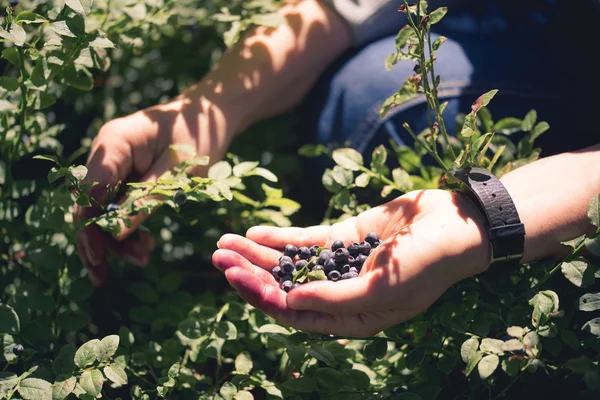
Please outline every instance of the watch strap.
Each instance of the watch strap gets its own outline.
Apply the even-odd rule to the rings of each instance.
[[[468,190],[467,192],[478,206],[486,218],[486,229],[488,233],[491,247],[491,255],[490,266],[500,265],[507,266],[518,266],[523,255],[525,232],[524,226],[521,222],[516,207],[504,185],[490,172],[482,168],[472,167],[451,171],[451,174],[463,183]]]

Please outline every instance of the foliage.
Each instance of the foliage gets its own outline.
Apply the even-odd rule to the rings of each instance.
[[[131,196],[121,208],[90,221],[115,234],[130,213],[157,210],[143,228],[157,234],[158,244],[149,267],[140,272],[112,258],[110,287],[94,291],[81,266],[74,245],[73,205],[90,206],[89,185],[80,183],[88,171],[77,162],[89,150],[90,138],[105,121],[166,100],[196,80],[252,25],[278,25],[277,1],[178,1],[68,0],[63,3],[25,1],[6,10],[0,34],[4,44],[0,82],[0,228],[1,232],[0,297],[0,398],[24,399],[107,398],[239,399],[260,398],[377,398],[424,399],[509,394],[519,390],[535,395],[544,387],[578,388],[580,393],[600,390],[600,320],[594,314],[600,307],[600,295],[594,285],[598,272],[598,233],[567,242],[574,251],[564,260],[525,265],[508,275],[490,272],[453,286],[425,313],[369,339],[358,340],[297,332],[284,327],[230,294],[213,290],[222,280],[208,272],[215,240],[224,232],[240,232],[259,222],[287,226],[300,205],[285,196],[274,173],[234,153],[211,166],[205,179],[187,175],[188,167],[211,162],[194,154],[154,184],[124,183]],[[478,164],[500,175],[536,159],[540,153],[533,141],[549,127],[532,111],[521,120],[513,117],[494,122],[487,106],[495,92],[483,95],[468,115],[458,117],[462,130],[458,138],[449,137],[441,118],[444,107],[437,97],[438,77],[434,74],[435,53],[444,40],[429,41],[429,26],[444,17],[444,8],[425,14],[425,2],[405,7],[411,22],[399,32],[396,51],[385,61],[389,67],[401,60],[413,60],[420,66],[414,76],[383,105],[382,114],[411,96],[424,95],[431,110],[431,126],[415,135],[415,147],[377,147],[368,166],[355,150],[309,146],[300,150],[303,155],[330,154],[336,165],[323,173],[323,186],[333,194],[323,222],[329,223],[372,207],[377,199],[361,204],[361,194],[379,192],[382,199],[414,189],[439,187],[447,169]],[[590,221],[599,227],[600,197],[595,197],[589,208]],[[120,187],[114,187],[106,203],[98,205],[104,211]],[[424,162],[428,153],[440,164],[434,167]],[[509,136],[524,133],[516,147]],[[173,151],[191,153],[190,149],[174,146]],[[195,48],[199,57],[189,57],[189,48]],[[142,204],[133,200],[153,196]]]

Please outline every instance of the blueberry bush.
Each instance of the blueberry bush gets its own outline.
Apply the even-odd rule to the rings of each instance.
[[[294,116],[284,116],[259,126],[265,147],[259,153],[235,143],[223,161],[210,160],[181,145],[171,147],[190,156],[155,183],[125,183],[110,189],[102,214],[90,222],[113,234],[119,231],[124,216],[142,211],[155,211],[142,228],[158,238],[150,265],[142,270],[111,258],[111,279],[105,287],[94,290],[75,252],[74,235],[81,227],[73,223],[73,206],[88,207],[95,201],[87,193],[92,185],[81,183],[88,171],[82,164],[93,137],[105,121],[172,98],[201,77],[238,38],[251,26],[285,24],[276,13],[279,1],[138,0],[72,0],[48,2],[10,0],[0,24],[2,48],[0,90],[0,399],[225,399],[284,398],[370,399],[381,398],[415,399],[555,397],[559,393],[576,393],[578,398],[597,398],[600,387],[600,295],[595,279],[600,276],[600,194],[591,201],[588,214],[597,234],[565,242],[573,251],[563,260],[547,260],[502,273],[493,270],[453,286],[425,313],[372,337],[356,339],[306,333],[285,328],[226,289],[223,277],[209,265],[215,242],[223,232],[242,232],[256,224],[287,226],[309,220],[297,202],[288,197],[290,173],[299,156],[281,151],[287,144],[280,133]],[[430,113],[430,125],[420,133],[405,125],[415,140],[414,146],[379,146],[367,163],[355,149],[308,145],[299,149],[300,157],[330,156],[333,162],[322,175],[323,186],[331,195],[321,221],[327,224],[355,215],[396,195],[422,188],[451,188],[456,184],[446,172],[458,167],[481,166],[501,175],[541,156],[534,140],[550,128],[533,110],[521,118],[492,119],[494,91],[481,95],[469,113],[457,117],[458,136],[449,136],[442,117],[445,106],[436,95],[440,77],[435,75],[435,54],[445,39],[430,40],[429,27],[443,19],[446,9],[427,10],[426,1],[401,6],[409,18],[384,64],[390,69],[398,62],[415,62],[415,74],[382,105],[382,116],[393,107],[416,96],[424,96]],[[193,165],[211,165],[205,177],[190,176],[185,172]],[[120,190],[130,191],[129,201],[116,207],[112,200]],[[152,195],[140,208],[133,200]],[[195,49],[197,57],[188,57],[190,48]],[[243,137],[256,134],[252,127]]]

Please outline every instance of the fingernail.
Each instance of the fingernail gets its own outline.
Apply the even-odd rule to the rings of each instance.
[[[94,252],[89,242],[89,238],[84,232],[83,236],[84,240],[83,241],[85,253],[88,260],[92,266],[97,266],[101,263],[99,259]]]
[[[219,250],[220,249],[219,245],[219,241],[216,242],[216,246]]]

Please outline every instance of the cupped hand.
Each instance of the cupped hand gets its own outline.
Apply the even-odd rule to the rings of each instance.
[[[75,207],[75,225],[79,224],[102,213],[107,199],[107,185],[114,186],[120,181],[124,183],[134,181],[153,181],[182,161],[187,155],[172,150],[169,146],[174,143],[191,145],[196,150],[198,155],[210,155],[212,163],[223,155],[229,143],[224,132],[221,114],[204,99],[192,100],[183,96],[170,103],[143,110],[125,117],[113,120],[103,126],[93,142],[87,163],[88,174],[83,182],[99,182],[88,192],[95,200],[89,208]],[[107,253],[109,252],[138,266],[144,266],[148,263],[151,252],[154,246],[154,239],[147,233],[138,231],[136,235],[131,235],[149,215],[141,213],[130,217],[132,226],[126,227],[122,224],[120,234],[115,238],[100,230],[98,226],[91,224],[78,231],[76,238],[76,245],[80,258],[87,269],[90,280],[96,286],[100,286],[107,278],[108,272]],[[191,173],[202,174],[205,167],[199,167]],[[126,200],[123,196],[115,201],[121,203]]]
[[[218,243],[219,249],[213,255],[213,264],[224,272],[229,282],[246,301],[284,324],[304,331],[358,337],[366,337],[413,317],[424,311],[444,293],[453,283],[487,270],[489,251],[482,217],[471,202],[460,194],[439,190],[425,190],[412,192],[332,226],[318,226],[303,228],[254,227],[247,232],[246,237],[230,234],[223,236]],[[378,234],[382,242],[368,258],[357,278],[338,281],[314,281],[294,289],[288,293],[282,290],[270,271],[277,264],[284,246],[289,243],[299,246],[323,245],[330,247],[333,241],[341,240],[346,244],[362,241],[371,230]]]

